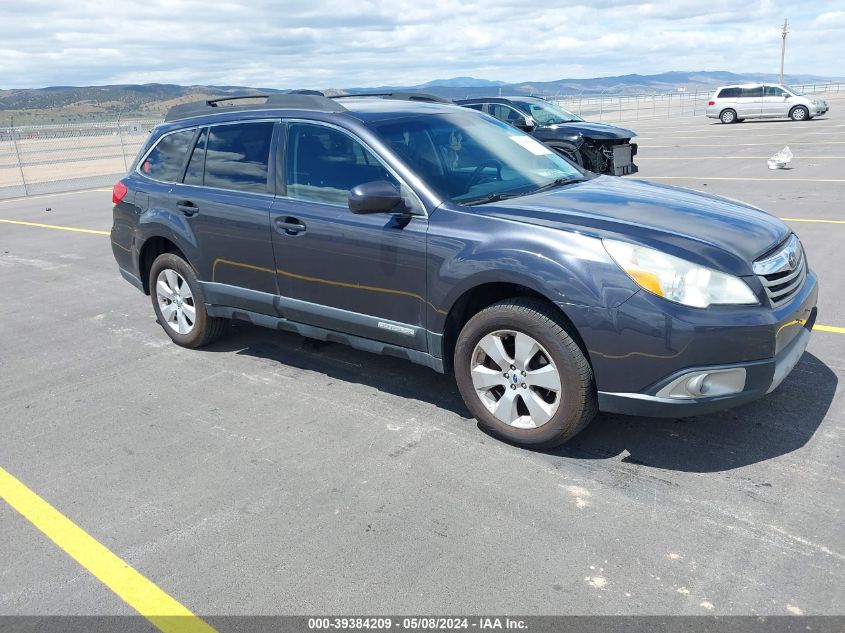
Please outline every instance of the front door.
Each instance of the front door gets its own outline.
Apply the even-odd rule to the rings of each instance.
[[[196,263],[208,302],[269,314],[273,314],[277,288],[269,216],[273,199],[270,163],[271,148],[275,123],[270,121],[215,125],[201,130],[185,172],[183,182],[174,184],[170,196],[177,210],[183,214],[195,237],[201,258]]]
[[[293,122],[288,124],[285,154],[286,195],[277,197],[271,208],[271,222],[282,316],[296,321],[424,351],[427,347],[425,334],[427,218],[419,200],[361,141],[336,127],[315,123]],[[348,191],[359,184],[386,179],[399,188],[407,204],[416,215],[404,217],[386,213],[355,215],[348,209]]]
[[[788,116],[790,104],[788,100],[789,94],[779,86],[765,86],[762,109],[762,116],[767,117],[779,117],[784,118]]]

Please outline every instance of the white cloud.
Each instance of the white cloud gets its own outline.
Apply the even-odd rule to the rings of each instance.
[[[510,81],[540,80],[634,73],[648,74],[672,70],[730,70],[738,72],[777,72],[780,44],[778,25],[787,14],[791,24],[787,61],[788,73],[842,74],[841,60],[845,58],[845,14],[835,0],[815,2],[812,9],[799,9],[784,0],[678,0],[643,3],[632,0],[576,1],[538,0],[523,5],[509,0],[312,0],[308,2],[163,0],[106,3],[84,0],[3,0],[0,19],[0,84],[1,88],[70,84],[161,82],[321,88],[421,83],[434,78],[467,75]]]

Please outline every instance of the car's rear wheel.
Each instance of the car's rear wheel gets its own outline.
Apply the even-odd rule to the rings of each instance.
[[[731,109],[724,109],[720,115],[720,119],[723,124],[731,124],[737,122],[737,115],[735,110]]]
[[[171,339],[179,345],[190,348],[199,348],[212,342],[221,336],[225,320],[209,316],[206,309],[204,295],[193,268],[181,257],[173,253],[164,253],[156,258],[150,270],[150,293],[154,309],[159,323]]]
[[[807,108],[803,106],[795,106],[790,112],[790,118],[794,121],[801,121],[809,119],[809,112]]]
[[[457,384],[467,407],[482,428],[494,436],[505,441],[535,448],[550,448],[566,442],[586,427],[596,414],[597,408],[592,370],[583,352],[567,330],[562,320],[551,307],[535,299],[524,298],[500,302],[481,311],[470,319],[459,334],[454,355],[454,364]]]

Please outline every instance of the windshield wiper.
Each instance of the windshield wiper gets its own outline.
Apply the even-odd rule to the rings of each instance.
[[[572,177],[562,177],[555,180],[534,190],[530,193],[537,193],[560,187],[579,182],[583,182],[587,179],[579,177],[570,178]]]
[[[524,193],[510,193],[505,192],[501,193],[492,193],[482,197],[472,199],[461,203],[467,206],[471,206],[496,202],[507,199],[527,195]]]

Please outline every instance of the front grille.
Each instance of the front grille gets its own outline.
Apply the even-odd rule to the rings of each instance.
[[[802,245],[794,233],[787,241],[772,254],[753,263],[754,271],[758,276],[773,307],[777,307],[789,301],[794,295],[800,291],[806,279],[808,268],[805,254]]]

